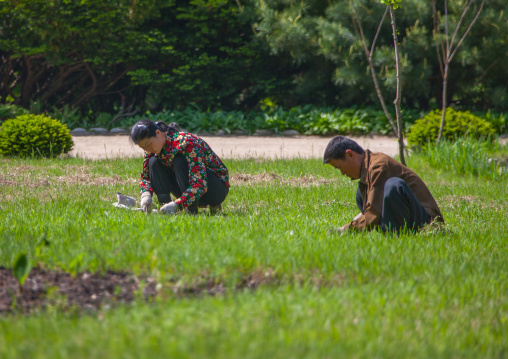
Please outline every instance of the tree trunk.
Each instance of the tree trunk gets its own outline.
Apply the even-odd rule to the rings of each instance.
[[[443,83],[442,100],[442,116],[439,130],[437,140],[438,144],[441,139],[443,130],[445,122],[446,109],[447,105],[447,87],[449,62],[445,62],[444,67]]]
[[[372,42],[370,52],[367,47],[362,25],[355,8],[354,3],[351,3],[352,9],[353,10],[352,21],[355,32],[361,37],[362,41],[362,45],[366,57],[368,62],[374,85],[377,95],[383,110],[393,130],[394,134],[397,134],[397,129],[395,124],[386,106],[377,78],[373,62],[372,61],[372,55],[375,48],[375,44],[381,29],[381,27],[388,11],[388,7],[387,7],[378,27],[376,34]],[[356,27],[355,22],[357,25]]]
[[[401,109],[401,68],[399,51],[398,42],[398,37],[397,33],[395,16],[394,12],[393,5],[389,6],[391,21],[394,43],[395,56],[396,66],[396,97],[394,101],[395,108],[396,114],[397,130],[397,134],[399,146],[399,152],[400,162],[404,165],[406,165],[405,161],[404,152],[404,143],[402,130]]]

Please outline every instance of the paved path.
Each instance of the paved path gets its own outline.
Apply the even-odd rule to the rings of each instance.
[[[265,137],[257,136],[204,136],[202,137],[221,158],[237,159],[254,158],[321,158],[331,137],[307,136],[284,137],[280,136]],[[99,159],[121,157],[140,157],[144,154],[140,148],[130,143],[127,135],[118,135],[116,136],[77,136],[73,137],[75,145],[71,155],[89,159]],[[369,149],[374,152],[383,152],[392,156],[398,154],[397,138],[384,136],[373,136],[371,137],[350,137],[365,149]]]

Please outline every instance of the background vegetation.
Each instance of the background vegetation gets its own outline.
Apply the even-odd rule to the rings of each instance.
[[[17,105],[36,113],[80,114],[81,124],[107,123],[111,126],[127,115],[185,110],[191,104],[202,111],[262,111],[266,104],[285,109],[312,105],[316,107],[349,108],[361,106],[377,106],[377,99],[359,37],[353,25],[350,0],[289,2],[281,0],[267,2],[260,0],[174,0],[170,1],[142,0],[137,1],[89,0],[80,1],[6,0],[0,3],[0,102],[5,105]],[[507,85],[508,57],[506,53],[508,30],[504,0],[488,0],[478,20],[455,56],[449,81],[448,103],[458,110],[507,112]],[[425,111],[440,107],[441,79],[432,31],[432,2],[409,0],[396,10],[402,55],[403,109]],[[374,55],[374,62],[386,99],[394,96],[394,64],[390,26],[386,21],[381,30]],[[367,40],[374,37],[385,6],[374,0],[360,0],[355,3]],[[449,26],[453,30],[464,5],[463,0],[449,1]]]

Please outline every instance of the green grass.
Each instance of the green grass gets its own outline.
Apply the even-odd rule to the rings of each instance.
[[[238,183],[232,187],[221,216],[149,216],[112,207],[116,190],[137,197],[137,180],[141,165],[139,160],[88,161],[80,159],[28,160],[0,159],[0,266],[10,267],[17,254],[25,251],[36,263],[70,272],[117,270],[152,276],[163,287],[154,302],[137,301],[133,304],[80,314],[49,307],[47,312],[28,316],[18,314],[0,317],[0,358],[213,358],[275,358],[397,357],[426,358],[433,357],[488,358],[508,357],[508,192],[506,179],[492,180],[430,168],[422,157],[409,157],[409,166],[422,176],[437,199],[447,223],[444,231],[432,230],[412,235],[384,235],[377,232],[328,236],[326,231],[349,221],[357,212],[354,199],[356,185],[331,167],[322,165],[320,160],[226,161],[233,176],[240,174],[269,174],[253,178],[253,183]],[[225,295],[189,297],[175,296],[170,287],[176,283],[193,283],[210,277],[225,284]],[[250,273],[267,273],[273,280],[255,290],[235,290],[235,286]],[[37,254],[36,243],[45,232],[50,245]],[[274,173],[273,181],[260,181]]]
[[[418,151],[432,167],[438,168],[449,171],[453,171],[460,175],[470,174],[494,180],[501,180],[508,178],[508,172],[506,169],[506,162],[503,166],[502,162],[508,160],[508,145],[501,146],[497,140],[492,141],[483,139],[479,140],[473,137],[465,137],[450,141],[442,141],[438,143],[429,143],[424,146]]]

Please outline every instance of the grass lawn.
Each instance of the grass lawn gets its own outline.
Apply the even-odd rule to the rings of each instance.
[[[113,207],[118,191],[138,198],[137,179],[141,169],[140,159],[92,161],[80,159],[0,159],[0,267],[10,268],[18,253],[26,252],[35,267],[70,273],[78,277],[84,273],[127,272],[141,279],[141,286],[149,279],[156,284],[157,295],[145,301],[140,289],[131,303],[108,303],[96,310],[68,308],[63,301],[54,300],[44,309],[28,315],[15,309],[0,315],[0,358],[336,358],[342,356],[360,358],[508,358],[508,182],[464,176],[429,168],[421,157],[409,157],[408,163],[425,181],[436,198],[447,223],[443,230],[432,229],[413,235],[387,235],[376,232],[327,236],[327,230],[345,224],[357,214],[354,197],[357,185],[329,166],[322,166],[320,159],[225,161],[232,175],[232,186],[222,214],[209,217],[203,209],[198,216],[150,216]],[[48,247],[37,245],[44,236],[50,242]],[[212,287],[218,290],[192,290]]]

